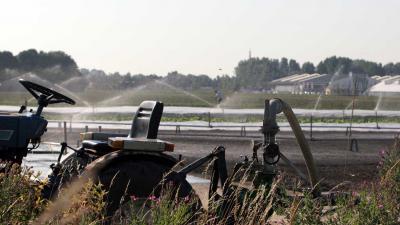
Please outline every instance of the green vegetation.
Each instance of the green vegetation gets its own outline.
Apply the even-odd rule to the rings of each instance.
[[[37,180],[38,174],[34,174],[31,170],[23,169],[15,165],[7,168],[7,174],[2,171],[0,174],[0,224],[27,224],[38,216],[43,210],[47,203],[40,197],[41,195],[42,184],[36,184],[31,181]]]

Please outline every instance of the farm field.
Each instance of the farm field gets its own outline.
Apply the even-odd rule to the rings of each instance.
[[[210,89],[188,90],[184,90],[176,88],[170,85],[154,82],[147,85],[122,91],[101,90],[89,89],[83,92],[67,92],[64,90],[59,90],[60,92],[70,96],[77,102],[77,106],[91,106],[95,107],[110,106],[133,106],[138,105],[145,100],[155,100],[162,101],[167,106],[209,107],[236,108],[263,108],[265,99],[280,98],[287,102],[292,108],[307,109],[342,109],[351,109],[353,96],[317,95],[313,94],[307,95],[279,94],[272,94],[261,92],[229,92],[223,93],[223,101],[219,104],[217,103],[214,90]],[[390,96],[386,97],[372,96],[357,96],[355,99],[355,109],[372,110],[376,109],[381,110],[400,110],[400,96]],[[36,104],[28,92],[5,92],[0,89],[0,105],[21,105],[27,100],[30,105]]]

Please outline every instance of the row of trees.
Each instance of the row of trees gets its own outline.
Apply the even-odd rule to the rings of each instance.
[[[312,62],[299,63],[295,60],[286,58],[277,59],[253,57],[239,62],[235,69],[235,76],[222,75],[212,79],[206,75],[181,74],[176,71],[168,73],[164,78],[155,74],[151,75],[135,74],[137,75],[115,73],[107,74],[100,70],[89,70],[83,69],[79,70],[77,65],[72,57],[61,51],[44,52],[30,49],[15,55],[7,51],[0,52],[0,81],[8,79],[27,72],[33,72],[42,78],[55,83],[61,83],[67,81],[72,78],[84,78],[93,88],[121,89],[125,89],[141,85],[156,80],[161,80],[174,86],[186,89],[196,89],[204,87],[211,87],[217,89],[227,89],[231,90],[244,89],[263,89],[267,87],[270,81],[293,74],[302,73],[323,73],[333,74],[339,72],[345,74],[349,72],[372,75],[400,74],[400,63],[389,63],[385,65],[379,63],[358,59],[354,60],[349,58],[332,56],[321,61],[315,66]],[[74,84],[79,82],[75,80]]]
[[[78,67],[76,63],[72,58],[72,57],[61,51],[54,51],[48,52],[38,51],[34,49],[30,49],[20,52],[19,54],[15,55],[8,51],[0,51],[0,80],[4,80],[16,75],[21,74],[28,72],[35,72],[39,76],[47,80],[54,82],[59,82],[70,78],[71,77],[80,75]]]

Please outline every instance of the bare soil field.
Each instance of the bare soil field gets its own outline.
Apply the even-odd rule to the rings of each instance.
[[[313,132],[313,140],[308,140],[323,183],[327,189],[343,182],[348,183],[343,187],[346,189],[357,189],[364,181],[373,179],[377,177],[377,166],[380,159],[379,152],[389,147],[393,142],[395,133],[383,132],[355,132],[352,137],[358,140],[359,151],[355,152],[349,151],[348,137],[342,132]],[[226,149],[226,158],[229,172],[236,163],[244,159],[240,156],[246,156],[251,157],[252,152],[250,147],[252,139],[261,140],[262,138],[261,133],[253,132],[248,133],[246,137],[239,136],[238,132],[214,130],[212,131],[186,131],[176,135],[174,131],[160,131],[159,138],[165,140],[175,143],[175,150],[172,154],[176,156],[181,155],[184,161],[188,163],[208,154],[217,146],[223,145]],[[281,152],[287,156],[292,162],[306,173],[306,171],[301,152],[293,135],[289,132],[280,132],[277,137]],[[61,129],[50,129],[45,135],[43,141],[59,142],[63,141],[64,137]],[[74,130],[68,132],[68,142],[72,145],[76,145],[79,138],[79,134],[83,130]],[[292,170],[281,161],[279,166],[283,172],[289,176],[293,174]],[[103,132],[121,133],[122,134],[129,132],[125,130],[103,130]],[[197,173],[199,174],[203,171],[198,169]]]

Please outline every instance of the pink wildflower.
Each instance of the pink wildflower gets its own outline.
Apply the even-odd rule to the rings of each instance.
[[[138,198],[136,196],[132,195],[133,196],[130,196],[132,202],[133,200],[133,202],[138,200]]]
[[[152,195],[148,197],[148,200],[155,201],[157,200],[156,196]]]
[[[184,202],[187,203],[190,201],[189,195],[188,197],[187,195],[184,199]]]

